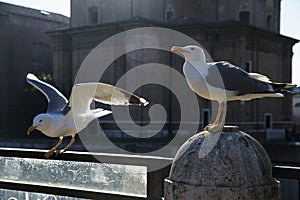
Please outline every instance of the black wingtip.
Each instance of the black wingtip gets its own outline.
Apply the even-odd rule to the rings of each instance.
[[[292,89],[298,86],[295,84],[286,84],[285,89]]]
[[[275,91],[278,92],[285,94],[288,93],[292,94],[294,93],[293,88],[297,87],[297,85],[296,84],[284,83],[271,83],[272,86]]]
[[[132,105],[142,106],[146,106],[150,103],[148,101],[143,98],[142,98],[135,96],[131,96],[129,100],[129,104]]]

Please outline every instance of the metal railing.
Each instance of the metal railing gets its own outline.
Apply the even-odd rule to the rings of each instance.
[[[300,167],[299,163],[298,165],[287,163],[274,163],[273,166],[273,176],[277,178],[292,179],[297,180],[298,184],[298,199],[300,199]]]
[[[152,167],[149,165],[159,165],[166,166],[159,170],[147,172],[147,193],[146,198],[116,194],[110,194],[106,192],[105,193],[71,188],[63,188],[41,185],[31,184],[30,182],[26,183],[17,183],[14,181],[0,181],[0,188],[5,189],[29,192],[34,192],[47,194],[64,196],[80,198],[95,199],[125,200],[135,200],[142,199],[157,200],[163,198],[163,181],[168,175],[172,158],[167,158],[148,156],[130,155],[118,154],[98,153],[82,152],[67,152],[53,159],[46,160],[50,162],[55,160],[80,162],[99,163],[119,164],[124,165],[141,166]],[[43,156],[46,151],[42,150],[24,149],[2,148],[0,150],[0,157],[13,157],[20,158],[41,159],[45,160]]]
[[[147,172],[147,193],[146,197],[139,197],[116,194],[105,193],[65,187],[66,188],[61,188],[50,186],[32,184],[31,182],[26,183],[17,183],[14,181],[0,181],[0,188],[5,189],[29,192],[34,192],[55,195],[65,196],[78,198],[95,199],[125,200],[138,200],[142,199],[159,200],[163,197],[164,188],[163,187],[164,179],[168,176],[172,159],[173,158],[168,158],[149,156],[115,154],[101,153],[79,152],[67,152],[53,159],[46,160],[47,162],[58,161],[56,160],[67,161],[97,163],[121,164],[124,165],[141,166],[145,166],[149,167],[154,164],[156,165],[160,164],[163,166],[167,166],[159,170]],[[273,176],[277,178],[294,179],[298,180],[298,195],[300,200],[300,166],[284,163],[274,163],[273,168]],[[35,159],[41,159],[45,161],[43,156],[46,151],[42,150],[28,149],[0,148],[0,157]]]

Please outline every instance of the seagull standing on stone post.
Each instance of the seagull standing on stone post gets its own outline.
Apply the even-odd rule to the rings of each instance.
[[[93,100],[99,102],[110,105],[132,105],[145,106],[149,103],[144,99],[139,97],[127,91],[108,84],[95,82],[87,83],[80,83],[73,86],[70,98],[70,102],[66,99],[62,93],[52,86],[40,80],[34,75],[29,73],[26,78],[27,82],[32,85],[45,95],[48,101],[47,113],[40,114],[35,117],[32,125],[28,130],[28,134],[29,134],[36,129],[40,131],[48,137],[58,137],[59,139],[58,143],[44,155],[48,159],[54,152],[57,155],[66,151],[75,141],[75,135],[89,124],[93,120],[111,113],[111,111],[100,108],[94,109],[90,109],[90,105]],[[69,144],[61,150],[56,149],[62,144],[63,137],[71,136],[72,138]]]
[[[173,46],[171,51],[180,53],[184,56],[185,60],[183,67],[183,72],[190,88],[198,95],[206,99],[217,101],[219,105],[217,115],[215,121],[211,124],[207,126],[204,130],[210,130],[215,127],[219,127],[225,123],[226,109],[226,102],[229,101],[240,100],[247,101],[252,99],[268,97],[284,97],[283,93],[289,92],[289,89],[296,87],[296,85],[285,83],[279,83],[273,82],[266,76],[256,73],[248,73],[239,67],[233,65],[225,61],[207,63],[203,49],[194,45],[184,46],[186,47]],[[223,112],[223,117],[221,118]]]

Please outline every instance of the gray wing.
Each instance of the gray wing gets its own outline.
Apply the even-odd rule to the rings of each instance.
[[[62,109],[65,108],[68,103],[68,101],[64,96],[62,93],[52,86],[40,80],[34,75],[30,73],[28,75],[27,73],[26,80],[27,82],[32,85],[45,95],[48,101],[48,105],[47,112],[52,112],[64,110]]]
[[[207,77],[206,76],[206,81],[211,85],[228,90],[236,92],[237,95],[251,94],[258,93],[270,93],[274,92],[272,86],[268,82],[257,80],[259,79],[254,78],[242,69],[224,61],[221,62],[213,63],[209,69],[209,73]]]
[[[102,83],[81,83],[74,85],[72,91],[70,99],[70,104],[74,110],[76,106],[76,112],[83,113],[90,111],[90,103],[94,100],[105,104],[112,105],[132,105],[145,106],[149,103],[146,100],[138,96],[120,88],[108,84]]]
[[[95,98],[95,100],[104,103],[111,105],[131,105],[144,106],[148,105],[148,101],[145,100],[145,99],[138,96],[123,89],[107,84],[101,83],[97,83],[97,88]]]

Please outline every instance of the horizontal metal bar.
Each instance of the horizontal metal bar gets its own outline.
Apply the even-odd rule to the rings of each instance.
[[[154,156],[141,155],[133,154],[124,154],[108,153],[86,152],[68,151],[52,159],[58,160],[62,160],[82,162],[91,162],[117,164],[130,165],[145,166],[150,167],[153,165],[161,164],[166,166],[172,162],[173,158]],[[0,148],[0,156],[8,157],[12,157],[31,158],[44,159],[44,154],[48,151],[44,150],[30,149],[8,148]]]
[[[141,124],[146,124],[150,123],[155,124],[175,124],[173,125],[180,124],[201,124],[201,122],[197,121],[135,121],[136,123]],[[227,124],[244,125],[258,125],[256,124],[262,125],[266,122],[262,121],[229,121],[225,123]],[[276,124],[294,124],[294,121],[274,121],[271,123]],[[115,124],[115,122],[110,120],[100,120],[101,124]],[[118,123],[123,124],[130,124],[133,122],[131,121],[127,121],[123,120],[125,121],[118,121]]]
[[[292,179],[300,180],[300,166],[288,164],[286,163],[281,163],[279,164],[274,164],[273,167],[273,176],[277,178],[281,178]]]
[[[117,194],[102,193],[90,191],[86,191],[82,190],[65,188],[51,187],[35,185],[27,184],[13,183],[0,181],[0,188],[19,191],[30,192],[49,194],[63,196],[74,197],[78,198],[95,199],[100,199],[121,200],[138,200],[145,199],[145,198],[130,196],[125,196]]]

